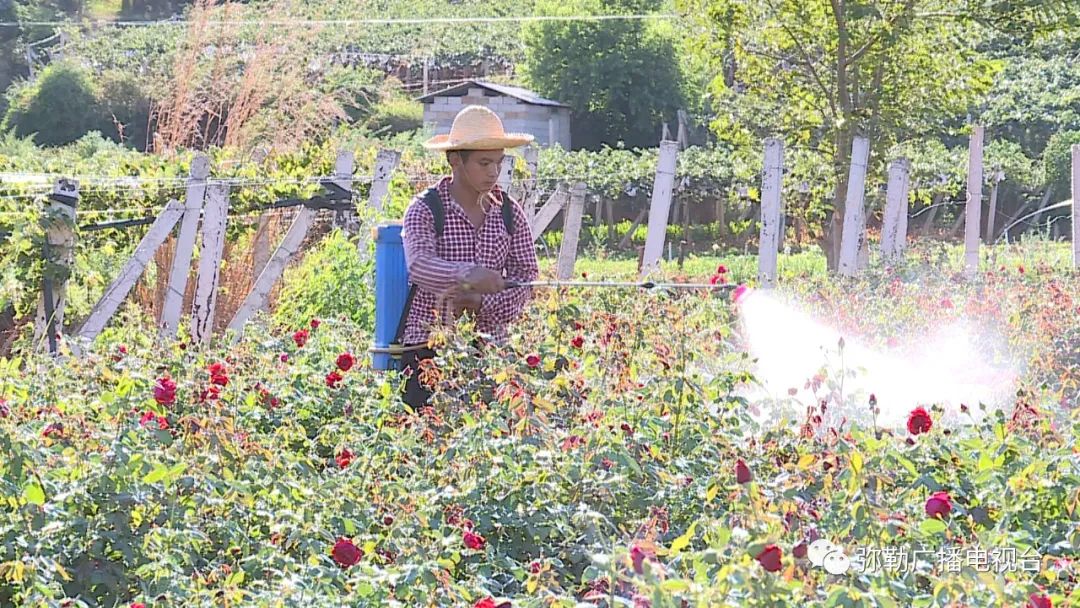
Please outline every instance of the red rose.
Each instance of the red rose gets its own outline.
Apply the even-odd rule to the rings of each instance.
[[[165,430],[169,428],[168,420],[166,417],[157,415],[150,411],[145,411],[140,418],[140,425],[144,427],[155,422],[159,430]]]
[[[6,403],[6,401],[0,398],[0,418],[7,418],[10,414],[10,410]]]
[[[482,550],[484,547],[486,542],[484,538],[470,530],[466,530],[463,534],[463,541],[467,548],[475,550]]]
[[[492,597],[488,596],[479,600],[473,604],[473,608],[496,608],[496,605]]]
[[[320,325],[321,323],[319,319],[312,319],[310,322],[310,327],[313,329],[317,329]]]
[[[1053,608],[1052,601],[1049,597],[1043,594],[1038,594],[1033,593],[1029,597],[1030,604],[1035,608]]]
[[[539,574],[542,569],[542,564],[538,561],[534,561],[530,563],[529,568],[530,573],[535,574]]]
[[[752,479],[752,475],[750,470],[746,464],[742,459],[739,459],[736,464],[735,469],[737,483],[742,484],[749,483]]]
[[[717,267],[716,274],[720,274],[720,275],[728,273],[728,269],[722,264]]]
[[[131,603],[129,608],[146,608],[145,604],[141,602],[135,602]]]
[[[353,461],[354,455],[349,449],[345,448],[335,457],[335,459],[340,469],[346,468]]]
[[[797,558],[805,558],[808,550],[807,543],[804,541],[794,547],[792,553]]]
[[[952,510],[951,499],[948,493],[943,491],[939,491],[934,493],[927,501],[925,505],[925,511],[928,516],[934,518],[945,518]]]
[[[306,343],[309,337],[309,333],[307,329],[302,329],[295,332],[292,337],[293,337],[294,342],[298,348],[302,348]]]
[[[1023,265],[1019,265],[1018,267],[1018,271],[1020,274],[1024,274],[1025,272],[1025,268]]]
[[[336,365],[341,371],[346,372],[352,368],[355,362],[354,356],[350,352],[346,352],[339,355],[336,361]]]
[[[211,377],[211,383],[216,385],[225,386],[228,384],[227,369],[223,363],[219,362],[215,362],[209,366],[208,371]]]
[[[634,571],[638,574],[643,574],[644,571],[643,566],[644,561],[653,557],[651,553],[637,545],[635,545],[630,552],[630,556],[633,566]]]
[[[63,437],[64,428],[62,423],[50,423],[42,432],[42,437],[49,438]]]
[[[929,413],[923,407],[918,407],[911,411],[907,423],[907,430],[913,435],[929,432],[932,426],[932,421]]]
[[[582,348],[584,342],[584,338],[579,334],[572,339],[571,343],[573,347],[578,349]]]
[[[540,362],[540,357],[535,354],[531,354],[526,357],[526,361],[527,365],[531,368],[535,368],[539,366]]]
[[[280,354],[279,359],[283,363],[288,361],[289,357],[287,353],[284,353]]]
[[[335,370],[327,374],[325,378],[325,381],[328,387],[332,388],[336,388],[343,378],[343,376]]]
[[[710,278],[710,284],[715,285],[720,284],[722,285],[727,283],[726,278],[722,275],[717,274]]]
[[[781,549],[777,546],[773,544],[768,544],[756,557],[757,561],[763,566],[766,571],[771,572],[778,572],[781,568],[781,560],[782,556]]]
[[[153,391],[154,400],[163,405],[170,405],[175,402],[176,392],[176,384],[168,375],[158,379]]]
[[[208,388],[200,392],[200,402],[205,402],[209,399],[210,400],[215,400],[219,398],[220,394],[220,388],[215,385]]]
[[[344,567],[349,567],[358,563],[363,555],[363,552],[354,544],[349,540],[340,537],[332,549],[332,558],[339,564]]]
[[[389,514],[388,514],[383,517],[383,518],[382,522],[384,526],[391,526],[394,522],[395,520],[393,516]]]

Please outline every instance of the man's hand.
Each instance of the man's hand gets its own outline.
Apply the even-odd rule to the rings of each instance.
[[[453,310],[455,318],[461,316],[466,309],[478,315],[482,304],[482,294],[478,293],[463,293],[456,296],[453,305]]]
[[[462,285],[463,289],[466,293],[471,292],[479,294],[488,294],[500,292],[505,288],[504,280],[501,274],[481,266],[476,266],[469,271],[462,281]]]

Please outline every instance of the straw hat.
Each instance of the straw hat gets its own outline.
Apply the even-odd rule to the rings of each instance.
[[[487,107],[476,105],[470,105],[461,110],[456,116],[449,133],[437,135],[423,144],[426,149],[437,151],[466,150],[494,150],[518,147],[528,144],[535,139],[532,135],[521,133],[506,133],[498,115]]]

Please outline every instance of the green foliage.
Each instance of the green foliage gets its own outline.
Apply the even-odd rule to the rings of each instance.
[[[37,80],[15,88],[9,95],[9,106],[3,122],[4,130],[14,128],[16,134],[23,137],[32,135],[37,143],[47,146],[63,145],[74,141],[90,131],[100,129],[102,116],[97,87],[90,71],[73,63],[58,62],[46,67]]]
[[[418,129],[423,126],[423,104],[404,96],[395,95],[382,98],[373,108],[371,115],[364,124],[371,132],[391,135]]]
[[[1080,131],[1067,131],[1056,133],[1049,139],[1044,152],[1042,161],[1043,169],[1043,177],[1047,186],[1052,187],[1059,197],[1064,198],[1070,196],[1072,186],[1071,182],[1072,160],[1071,147],[1075,144],[1080,144]]]
[[[680,63],[676,54],[675,33],[672,29],[656,27],[642,21],[553,21],[530,24],[523,33],[526,51],[522,69],[531,87],[543,96],[565,103],[573,109],[571,138],[575,148],[597,149],[604,145],[634,147],[654,145],[659,139],[661,122],[675,123],[677,110],[686,107]],[[639,0],[577,0],[569,3],[540,0],[536,10],[549,15],[569,15],[638,14],[656,9],[658,3]]]
[[[322,80],[320,85],[325,92],[336,97],[352,123],[361,122],[368,118],[372,113],[378,101],[380,85],[383,79],[381,73],[369,69],[337,67],[327,72]]]
[[[1029,156],[1039,157],[1052,134],[1060,131],[1080,129],[1080,62],[1073,60],[1080,51],[1080,46],[1074,36],[1061,32],[1044,41],[1031,46],[1010,45],[996,53],[1003,61],[1005,66],[991,91],[986,95],[985,108],[981,115],[988,125],[992,125],[996,136],[1020,143]]]
[[[131,73],[117,70],[108,70],[98,76],[100,100],[103,123],[100,130],[114,140],[120,141],[140,150],[147,149],[149,144],[151,102],[141,80]]]
[[[358,253],[355,239],[351,240],[335,229],[311,251],[306,252],[301,263],[284,274],[278,299],[280,303],[273,315],[274,323],[280,327],[301,327],[312,318],[331,318],[344,317],[367,332],[374,332],[373,275],[374,270],[372,252]]]

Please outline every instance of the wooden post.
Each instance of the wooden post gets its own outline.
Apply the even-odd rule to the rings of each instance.
[[[538,171],[538,163],[539,149],[533,145],[529,145],[523,150],[522,155],[525,161],[528,177],[520,182],[517,187],[512,189],[526,214],[527,218],[531,221],[535,213],[536,199],[539,191],[537,183]]]
[[[531,231],[535,239],[539,240],[542,234],[566,204],[569,198],[569,193],[559,187],[542,207],[537,211],[532,220],[531,225]]]
[[[264,212],[259,218],[256,231],[253,237],[252,270],[252,279],[255,280],[261,273],[265,265],[269,258],[269,244],[270,214]]]
[[[680,149],[685,150],[689,147],[688,122],[688,117],[687,112],[681,109],[677,111],[678,126],[677,135],[677,140],[680,145]]]
[[[163,211],[155,220],[136,248],[133,255],[127,262],[96,304],[77,333],[77,338],[88,347],[99,334],[127,296],[158,248],[164,242],[184,213],[183,203],[171,199]]]
[[[718,237],[722,237],[727,233],[726,220],[726,206],[727,198],[726,194],[720,194],[717,198],[715,204],[715,210],[716,220],[718,224]]]
[[[600,195],[596,195],[596,200],[594,212],[593,217],[594,223],[594,227],[598,227],[601,225],[603,217],[603,210],[605,202],[604,197]]]
[[[606,240],[608,247],[614,242],[616,233],[614,215],[615,199],[609,199],[605,206],[607,229],[607,235]]]
[[[965,273],[970,276],[975,274],[979,268],[980,225],[982,197],[983,169],[983,147],[984,127],[980,125],[974,125],[969,144],[969,158],[966,213],[965,242]]]
[[[999,167],[995,167],[991,188],[989,207],[986,224],[984,240],[986,244],[991,245],[993,242],[996,219],[997,209],[998,191],[1000,182],[1005,178],[1004,174]]]
[[[392,174],[400,161],[401,155],[400,151],[385,149],[380,149],[376,155],[375,168],[372,184],[369,195],[369,205],[378,211],[382,210],[384,200],[388,192]]]
[[[46,210],[47,224],[42,254],[44,266],[43,271],[42,296],[38,301],[34,325],[34,342],[39,351],[45,349],[52,356],[58,355],[58,339],[63,327],[67,282],[74,259],[76,209],[79,197],[78,182],[60,178],[55,184]]]
[[[890,163],[888,171],[888,182],[886,198],[886,205],[881,240],[881,253],[884,260],[891,264],[898,262],[902,259],[906,243],[908,208],[908,197],[910,181],[910,161],[904,157]]]
[[[839,273],[846,276],[854,276],[858,269],[858,255],[865,239],[865,210],[864,205],[866,172],[869,154],[869,140],[863,136],[856,136],[852,143],[851,163],[845,205],[845,212],[839,263]]]
[[[1071,215],[1072,233],[1073,267],[1080,269],[1080,201],[1080,167],[1080,144],[1075,144],[1071,147],[1072,163],[1071,181],[1072,197]]]
[[[634,233],[648,215],[649,209],[647,208],[643,208],[636,217],[629,230],[620,241],[617,246],[618,249],[623,249],[627,247],[632,240]],[[640,269],[640,263],[639,265],[639,271]]]
[[[274,284],[279,280],[286,266],[303,242],[318,211],[306,206],[301,208],[282,241],[229,323],[227,329],[235,332],[232,338],[234,344],[242,334],[244,325],[257,311],[265,307]],[[333,181],[341,188],[351,189],[351,177],[354,164],[354,157],[352,151],[342,150],[337,155],[335,167],[335,177],[342,177]],[[365,233],[361,230],[361,244],[366,242]],[[361,245],[361,251],[367,251]]]
[[[192,160],[186,188],[183,219],[176,242],[171,271],[163,305],[159,328],[159,335],[164,338],[172,338],[176,336],[186,287],[190,273],[191,260],[202,210],[210,169],[210,162],[207,155],[199,153]]]
[[[513,173],[515,162],[515,156],[508,154],[504,156],[500,169],[499,177],[497,182],[500,188],[505,192],[509,192],[513,179]]]
[[[229,202],[229,185],[222,183],[214,183],[209,187],[202,228],[202,246],[199,259],[198,278],[192,309],[191,335],[193,343],[205,344],[209,343],[213,329],[214,313],[219,287],[221,261],[224,248],[225,232]]]
[[[422,95],[426,96],[429,92],[429,67],[431,59],[430,57],[425,57],[423,63],[423,70],[422,74],[423,82]]]
[[[586,185],[582,182],[577,182],[571,191],[569,204],[565,218],[562,239],[559,252],[557,266],[557,280],[568,280],[573,276],[586,193]]]
[[[332,181],[336,186],[352,193],[354,165],[354,156],[352,150],[338,150],[335,161],[335,167]],[[342,224],[347,234],[356,234],[360,232],[360,219],[355,208],[335,211],[335,217],[343,217]],[[350,195],[348,203],[352,203],[353,199]],[[387,184],[390,176],[387,176]]]
[[[775,287],[777,274],[778,247],[780,238],[779,227],[781,208],[781,196],[783,173],[783,143],[779,138],[771,137],[765,140],[764,153],[764,164],[761,189],[761,230],[759,244],[759,257],[758,280],[761,286],[767,288]]]
[[[660,145],[659,159],[653,189],[649,215],[648,231],[641,269],[642,277],[658,269],[663,252],[668,218],[671,204],[673,185],[679,146],[677,141],[663,140]]]

